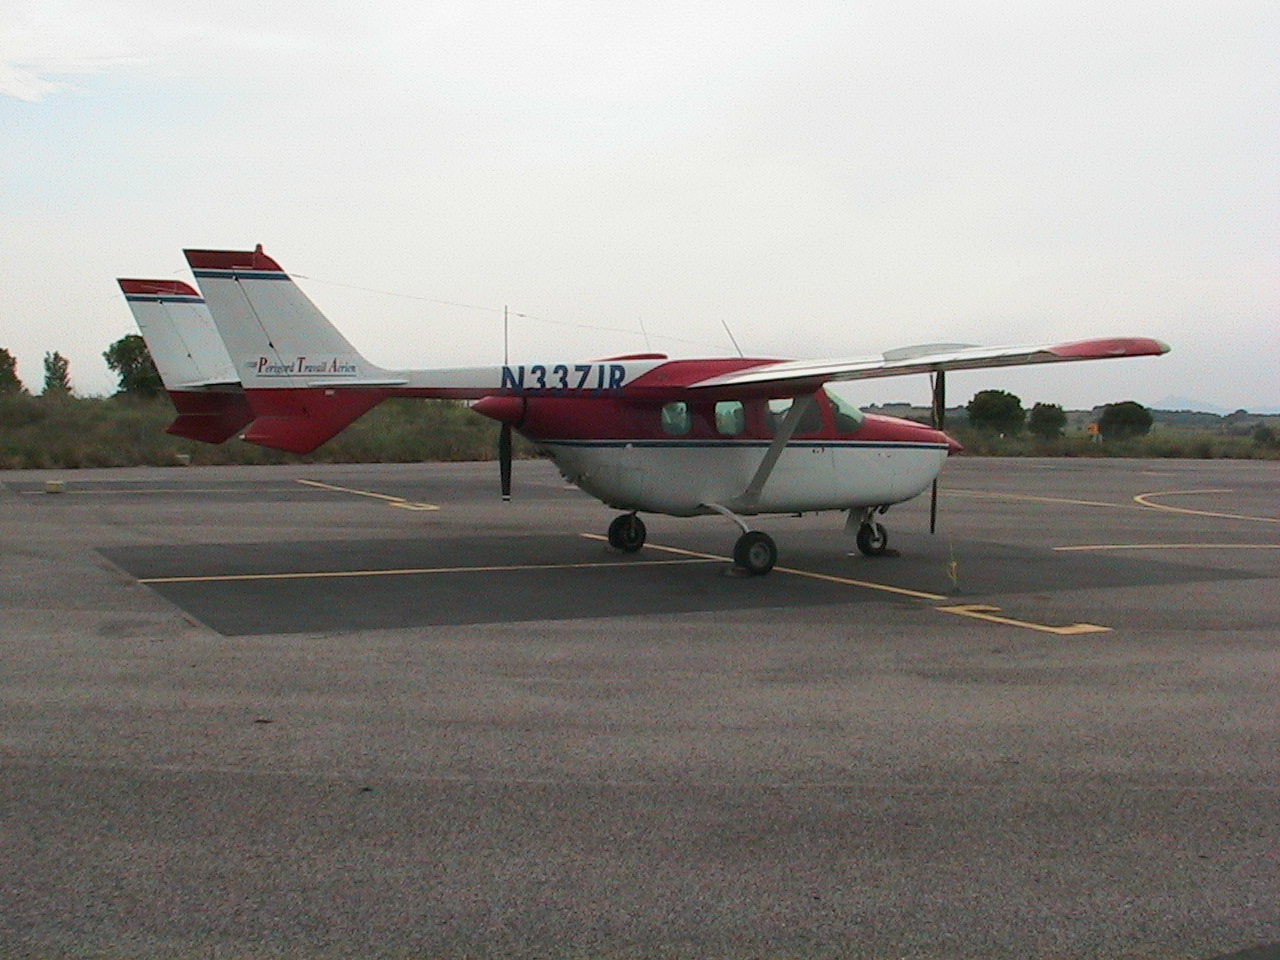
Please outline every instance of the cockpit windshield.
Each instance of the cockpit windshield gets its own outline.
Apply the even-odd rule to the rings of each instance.
[[[861,427],[865,419],[865,415],[848,401],[825,388],[823,388],[831,404],[836,434],[853,433]]]

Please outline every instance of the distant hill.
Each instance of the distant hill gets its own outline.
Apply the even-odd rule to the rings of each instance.
[[[1185,411],[1214,414],[1221,416],[1227,416],[1237,411],[1195,399],[1178,396],[1168,396],[1154,404],[1152,409],[1167,411]],[[1280,414],[1280,408],[1263,408],[1255,410],[1249,410],[1248,413],[1259,415],[1275,415]]]

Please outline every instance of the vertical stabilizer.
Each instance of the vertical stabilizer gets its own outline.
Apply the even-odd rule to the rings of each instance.
[[[270,256],[259,247],[252,251],[185,250],[186,256],[242,382],[249,389],[305,388],[322,384],[326,386],[383,386],[389,379],[388,373],[365,359]]]
[[[402,376],[393,375],[367,361],[310,300],[287,273],[259,247],[252,251],[190,250],[184,251],[256,417],[244,440],[296,453],[309,453],[387,397],[389,389],[406,383]]]
[[[172,434],[211,443],[220,443],[251,422],[254,417],[226,349],[212,321],[206,303],[192,287],[178,280],[118,279],[119,284],[166,389],[180,415],[165,429]]]

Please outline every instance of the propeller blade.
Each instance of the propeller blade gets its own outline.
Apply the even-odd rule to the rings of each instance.
[[[503,501],[509,501],[511,497],[512,449],[512,428],[510,424],[502,423],[500,431],[498,445],[498,451],[500,471],[501,491]]]

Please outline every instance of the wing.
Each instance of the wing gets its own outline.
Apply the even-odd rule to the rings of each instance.
[[[784,361],[763,364],[701,380],[689,386],[694,389],[776,385],[791,389],[802,387],[815,389],[823,383],[946,371],[1027,365],[1045,363],[1161,355],[1171,350],[1167,343],[1149,338],[1115,337],[1047,345],[1012,347],[978,347],[952,344],[894,350],[877,357],[838,360]]]

